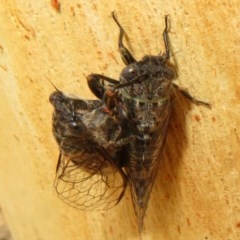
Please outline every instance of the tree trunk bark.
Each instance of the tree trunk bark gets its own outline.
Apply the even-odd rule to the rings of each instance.
[[[143,239],[191,240],[196,239],[240,239],[240,129],[240,93],[239,89],[240,63],[240,14],[238,1],[212,1],[174,0],[169,2],[156,0],[148,1],[89,1],[75,0],[69,1],[57,0],[53,1],[7,0],[0,2],[0,110],[1,141],[0,162],[0,203],[15,240],[36,239],[46,240],[121,239],[138,239],[138,232],[129,191],[120,203],[112,209],[103,213],[95,212],[79,211],[66,205],[58,198],[53,186],[58,154],[58,149],[51,132],[51,116],[53,109],[48,100],[49,96],[54,89],[50,81],[60,90],[84,98],[95,98],[87,86],[85,77],[91,73],[98,73],[117,79],[124,65],[119,55],[117,45],[119,30],[111,17],[111,12],[115,11],[128,36],[127,45],[136,58],[140,59],[147,54],[155,55],[164,50],[162,36],[164,25],[164,15],[168,14],[171,22],[170,37],[173,63],[177,65],[178,75],[177,84],[185,88],[197,98],[212,103],[212,110],[195,106],[179,95],[175,100],[175,106],[157,178],[151,196],[145,219]]]

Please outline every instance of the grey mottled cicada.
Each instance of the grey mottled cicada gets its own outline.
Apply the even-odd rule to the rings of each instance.
[[[153,184],[158,170],[159,158],[163,146],[169,123],[171,113],[173,96],[178,91],[195,104],[210,107],[210,104],[195,99],[187,92],[172,82],[176,75],[174,67],[169,62],[170,55],[168,33],[168,16],[165,17],[165,28],[163,32],[163,36],[165,47],[165,53],[155,56],[145,56],[138,62],[123,44],[124,30],[116,18],[115,14],[111,13],[120,30],[118,45],[122,59],[126,66],[120,74],[120,81],[98,74],[92,74],[87,77],[89,87],[100,100],[84,100],[69,98],[59,91],[52,94],[50,100],[55,109],[53,120],[53,129],[54,135],[60,148],[60,157],[57,169],[56,188],[62,198],[71,205],[82,208],[99,209],[106,209],[118,203],[125,192],[126,184],[130,186],[133,203],[140,231],[142,230],[143,222]]]
[[[109,108],[101,100],[85,100],[72,97],[68,97],[58,90],[51,94],[50,101],[54,105],[53,122],[53,134],[59,146],[60,150],[59,160],[57,166],[57,174],[55,182],[55,187],[59,196],[63,201],[76,208],[82,209],[99,210],[109,209],[118,203],[121,199],[125,191],[127,184],[127,180],[125,174],[122,169],[122,148],[132,138],[123,138],[123,132],[118,121]]]

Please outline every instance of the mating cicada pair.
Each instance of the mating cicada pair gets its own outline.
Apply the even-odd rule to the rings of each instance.
[[[143,221],[153,184],[157,174],[160,156],[167,131],[172,108],[174,92],[178,91],[195,104],[209,106],[209,104],[195,99],[187,92],[172,82],[176,75],[174,67],[169,62],[170,54],[168,34],[168,16],[165,17],[165,27],[163,34],[165,53],[155,56],[145,56],[138,62],[123,44],[124,30],[116,18],[115,14],[111,13],[120,30],[118,45],[122,59],[126,66],[121,73],[118,81],[100,74],[92,74],[87,77],[89,87],[99,100],[88,100],[69,97],[57,89],[50,97],[50,101],[54,107],[53,120],[53,134],[59,146],[60,153],[56,171],[55,188],[60,198],[69,205],[79,209],[102,210],[111,208],[117,204],[123,196],[129,184],[140,231],[143,225]]]

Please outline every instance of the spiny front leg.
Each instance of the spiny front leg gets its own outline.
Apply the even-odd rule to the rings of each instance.
[[[88,83],[88,85],[90,89],[94,94],[96,96],[104,102],[107,108],[106,107],[105,112],[108,112],[109,114],[113,114],[112,110],[118,105],[119,101],[118,94],[115,90],[115,87],[119,85],[119,81],[113,79],[99,74],[92,74],[87,77]],[[107,82],[108,84],[105,83]]]
[[[88,86],[92,92],[97,98],[102,99],[104,96],[105,92],[107,88],[105,82],[105,81],[109,83],[109,86],[113,86],[119,83],[120,82],[116,80],[105,76],[100,74],[91,74],[87,76]]]
[[[128,49],[124,46],[123,41],[123,35],[125,31],[124,30],[120,23],[118,21],[116,17],[115,12],[112,12],[112,16],[114,20],[118,26],[120,30],[118,45],[120,54],[121,54],[121,57],[123,61],[126,65],[128,65],[132,63],[136,62],[136,61]]]

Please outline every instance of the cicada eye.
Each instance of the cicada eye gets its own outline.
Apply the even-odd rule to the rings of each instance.
[[[126,67],[125,67],[122,72],[122,74],[123,78],[129,81],[133,80],[137,75],[138,74],[137,67],[134,65],[130,65]]]
[[[176,74],[175,70],[171,67],[167,67],[165,70],[164,74],[167,79],[172,80],[176,77]]]

